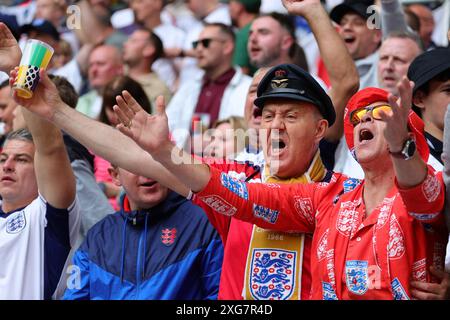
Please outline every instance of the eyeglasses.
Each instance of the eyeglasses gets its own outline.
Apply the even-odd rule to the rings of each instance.
[[[372,113],[372,117],[377,120],[381,120],[380,113],[381,110],[387,114],[391,114],[392,110],[391,106],[387,105],[379,105],[377,106],[365,107],[357,109],[351,112],[350,117],[350,121],[353,126],[355,126],[360,123],[364,115],[370,112]]]
[[[193,47],[195,50],[200,43],[204,48],[208,48],[212,40],[213,41],[224,42],[224,40],[217,39],[213,38],[203,38],[205,39],[200,39],[196,41],[192,42]]]

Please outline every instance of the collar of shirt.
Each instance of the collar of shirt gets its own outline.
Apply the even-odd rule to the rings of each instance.
[[[230,82],[234,75],[235,75],[236,71],[234,68],[230,68],[229,70],[224,73],[214,80],[211,79],[205,75],[203,79],[203,84],[204,86],[212,84],[218,84],[218,85],[222,84],[226,84]]]
[[[425,133],[425,137],[427,141],[430,151],[431,154],[442,164],[443,164],[441,157],[443,150],[443,142],[436,138],[430,134],[426,132]]]

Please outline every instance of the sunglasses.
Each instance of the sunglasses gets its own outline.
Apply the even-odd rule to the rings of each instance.
[[[193,47],[195,50],[200,43],[204,48],[208,48],[212,40],[213,41],[224,42],[223,40],[211,38],[203,38],[205,39],[200,39],[196,41],[192,42]]]
[[[382,111],[387,114],[391,114],[392,110],[391,106],[387,105],[379,105],[377,106],[365,107],[357,109],[351,112],[350,117],[350,121],[353,126],[355,126],[360,123],[364,115],[370,112],[372,113],[372,118],[377,120],[381,120],[380,113]]]

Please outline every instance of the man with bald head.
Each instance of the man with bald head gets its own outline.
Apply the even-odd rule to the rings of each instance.
[[[80,97],[76,109],[81,112],[92,118],[97,119],[100,112],[102,103],[101,92],[106,84],[115,78],[115,77],[123,74],[123,64],[121,52],[116,47],[109,45],[100,45],[94,48],[89,57],[88,73],[88,77],[91,89],[92,90]]]

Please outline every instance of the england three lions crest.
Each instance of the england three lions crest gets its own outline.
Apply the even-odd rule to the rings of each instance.
[[[352,260],[350,261],[346,261],[345,273],[346,275],[346,284],[349,291],[357,295],[362,295],[366,293],[368,289],[368,261]]]
[[[251,267],[252,268],[249,286],[252,297],[257,300],[287,300],[293,295],[296,279],[295,270],[297,254],[295,251],[280,250],[274,249],[253,249]]]
[[[25,228],[26,224],[26,220],[25,216],[24,211],[20,211],[10,215],[7,219],[6,226],[6,232],[10,234],[16,234],[20,232]]]

